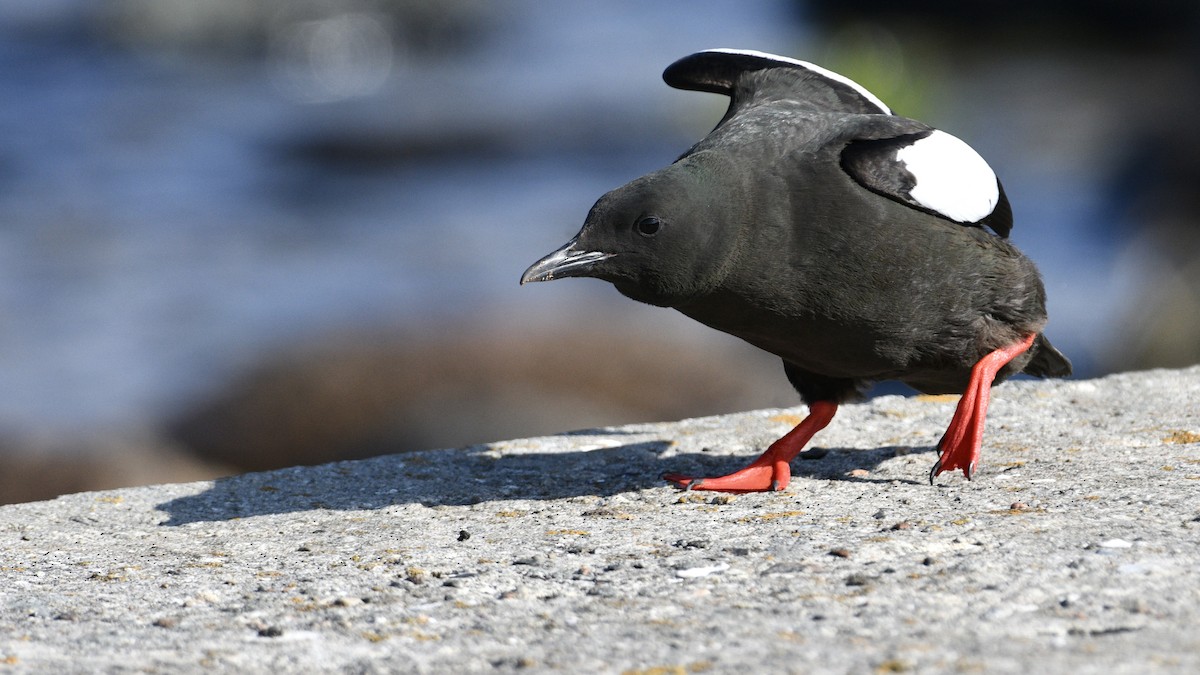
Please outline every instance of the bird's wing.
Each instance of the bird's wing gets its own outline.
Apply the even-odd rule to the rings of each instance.
[[[753,102],[785,100],[815,111],[891,115],[891,109],[864,87],[848,78],[808,62],[750,50],[716,49],[696,53],[674,62],[663,73],[664,82],[675,88],[730,95],[731,103],[727,119],[737,110]],[[738,87],[741,75],[752,72],[757,74],[751,86]]]
[[[859,118],[863,133],[849,142],[842,154],[842,168],[865,188],[900,203],[964,225],[985,226],[1005,238],[1012,228],[1012,211],[999,181],[984,159],[959,138],[894,114],[887,105],[859,84],[843,76],[804,61],[748,50],[717,49],[699,52],[676,61],[665,70],[662,77],[671,87],[728,95],[732,101],[718,129],[741,111],[756,104],[785,102],[798,109],[824,113],[842,113]]]
[[[987,227],[1003,238],[1007,238],[1013,225],[1012,211],[1001,184],[986,161],[966,143],[947,133],[905,118],[896,117],[882,118],[874,116],[863,121],[870,129],[869,133],[850,141],[841,153],[841,167],[857,182],[869,190],[903,204],[964,225]]]

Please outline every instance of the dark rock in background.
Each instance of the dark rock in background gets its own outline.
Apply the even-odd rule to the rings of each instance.
[[[349,334],[266,357],[263,363],[237,378],[212,399],[181,415],[167,427],[170,438],[200,458],[250,471],[430,448],[454,447],[513,437],[525,437],[627,422],[668,420],[763,407],[797,404],[777,361],[736,344],[682,341],[659,335],[653,326],[642,328],[599,322],[588,325],[481,330],[469,325],[453,324],[401,334]]]

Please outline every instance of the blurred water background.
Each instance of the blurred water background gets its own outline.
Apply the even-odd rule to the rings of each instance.
[[[1186,365],[1200,360],[1200,236],[1195,224],[1200,148],[1190,122],[1200,98],[1200,12],[1189,2],[912,2],[900,13],[887,3],[762,0],[549,3],[526,0],[8,0],[0,6],[0,502],[44,497],[70,490],[170,480],[612,424],[796,403],[776,360],[668,311],[635,305],[601,282],[578,280],[518,288],[520,271],[572,235],[599,194],[669,162],[716,123],[726,103],[720,97],[670,90],[658,76],[675,58],[710,47],[752,48],[812,60],[861,81],[900,113],[922,119],[970,141],[1000,174],[1015,211],[1014,241],[1041,266],[1049,293],[1050,335],[1084,378],[1122,369]]]

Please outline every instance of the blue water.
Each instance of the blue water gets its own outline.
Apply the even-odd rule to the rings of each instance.
[[[669,161],[716,121],[724,105],[712,97],[674,92],[658,76],[673,59],[702,48],[737,45],[817,59],[788,2],[640,2],[599,3],[512,2],[471,49],[438,58],[397,56],[376,89],[310,98],[270,59],[201,58],[114,48],[86,34],[88,2],[57,2],[41,16],[28,2],[0,17],[0,432],[78,433],[147,423],[180,408],[272,349],[349,326],[390,326],[448,318],[534,322],[575,302],[624,306],[610,289],[580,282],[544,292],[519,291],[515,281],[526,265],[573,234],[598,194]],[[1080,296],[1080,279],[1112,286],[1113,247],[1094,232],[1095,177],[1027,172],[1003,137],[989,137],[987,121],[967,111],[952,119],[976,119],[975,144],[1004,177],[1019,220],[1013,237],[1042,264],[1051,293],[1052,333],[1064,350],[1086,353],[1088,336],[1115,320],[1121,289],[1102,299]],[[434,138],[446,146],[405,162],[315,161],[312,140],[330,138]],[[1054,253],[1082,240],[1087,255],[1068,258]]]

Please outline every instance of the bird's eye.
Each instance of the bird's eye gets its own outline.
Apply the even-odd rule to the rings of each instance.
[[[662,225],[661,221],[658,217],[652,216],[648,216],[640,219],[636,225],[637,232],[644,237],[653,237],[658,233]]]

